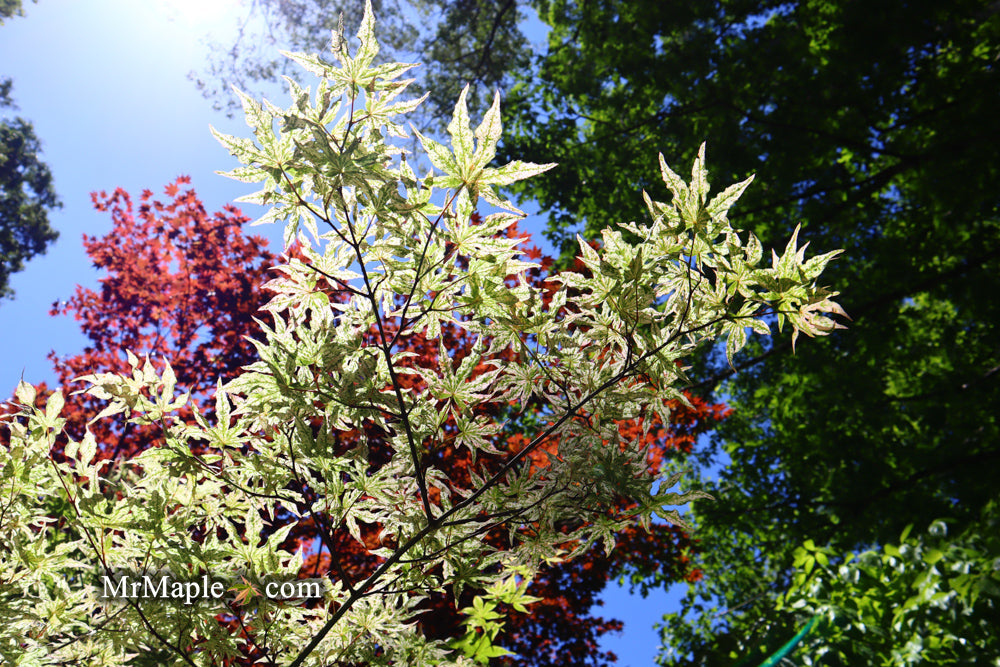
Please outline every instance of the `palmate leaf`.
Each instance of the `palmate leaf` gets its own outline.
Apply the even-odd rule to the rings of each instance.
[[[337,71],[337,68],[323,59],[320,55],[295,52],[280,51],[281,55],[299,64],[310,73],[323,78],[329,78],[333,72]]]
[[[425,137],[418,131],[414,129],[414,133],[420,142],[433,166],[440,170],[453,178],[446,180],[446,187],[457,187],[462,184],[462,169],[452,154],[446,147],[430,138]]]
[[[462,92],[456,106],[452,120],[447,128],[452,138],[452,152],[440,144],[413,130],[435,166],[451,177],[442,183],[447,187],[464,187],[482,197],[495,206],[523,214],[508,202],[500,198],[491,186],[502,186],[526,179],[555,167],[555,163],[541,165],[516,161],[498,168],[487,167],[496,155],[496,147],[502,131],[499,92],[495,96],[494,101],[481,123],[473,134],[466,102],[468,85]]]
[[[688,186],[668,165],[662,153],[659,156],[660,169],[662,178],[668,189],[673,195],[675,199],[675,205],[679,208],[683,207],[689,196],[689,190]]]
[[[700,147],[696,158],[692,166],[692,174],[689,189],[690,196],[689,201],[690,207],[688,211],[692,218],[696,218],[699,211],[706,201],[709,189],[708,182],[708,173],[705,167],[705,152],[706,144],[702,143]]]
[[[744,327],[744,323],[737,321],[738,322],[728,323],[726,327],[727,340],[726,345],[727,362],[732,366],[735,355],[745,346],[747,339],[746,331]]]
[[[249,166],[259,165],[264,163],[266,159],[264,155],[251,139],[240,138],[222,133],[210,127],[213,136],[229,150],[231,154],[245,164]]]

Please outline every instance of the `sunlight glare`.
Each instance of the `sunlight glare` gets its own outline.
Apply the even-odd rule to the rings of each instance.
[[[166,15],[169,20],[176,21],[188,27],[206,30],[216,28],[225,27],[220,24],[228,24],[241,12],[243,3],[239,0],[160,0],[160,4],[165,10]]]

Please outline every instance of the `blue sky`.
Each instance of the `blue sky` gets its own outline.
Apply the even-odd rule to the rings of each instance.
[[[43,158],[50,166],[64,207],[50,216],[61,236],[48,253],[29,262],[25,270],[11,277],[16,299],[0,301],[0,394],[11,393],[20,377],[32,383],[55,381],[48,353],[75,354],[87,343],[73,318],[49,316],[51,303],[70,298],[77,284],[96,287],[98,277],[83,249],[81,235],[104,235],[111,227],[110,216],[92,210],[90,192],[123,187],[135,197],[145,188],[158,193],[178,176],[186,173],[210,212],[251,191],[251,187],[214,174],[235,167],[235,160],[209,135],[209,123],[227,134],[246,135],[250,132],[241,119],[231,120],[213,110],[186,75],[201,68],[206,51],[203,38],[209,31],[222,40],[232,29],[234,0],[42,0],[37,4],[26,3],[26,17],[9,20],[0,30],[0,77],[12,76],[19,115],[31,121],[43,145]],[[652,626],[677,605],[682,585],[671,595],[659,591],[644,599],[610,586],[601,615],[625,620],[625,633],[604,639],[602,646],[617,653],[622,666],[651,665],[660,641]],[[253,228],[280,249],[280,229],[274,226]],[[243,207],[252,218],[261,214],[257,207]],[[542,223],[535,219],[526,228],[537,231]]]

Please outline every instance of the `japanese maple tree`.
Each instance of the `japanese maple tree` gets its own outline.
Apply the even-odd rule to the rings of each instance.
[[[266,268],[276,261],[261,237],[245,237],[240,228],[249,220],[233,207],[209,215],[184,176],[166,187],[164,202],[145,190],[136,206],[127,191],[93,194],[95,208],[110,213],[114,227],[103,237],[85,237],[84,244],[95,265],[106,273],[97,290],[80,287],[69,301],[53,307],[53,315],[73,315],[92,342],[80,355],[52,357],[61,385],[71,386],[73,379],[90,371],[117,372],[128,369],[123,349],[154,358],[169,358],[179,383],[191,389],[202,411],[212,411],[208,395],[213,376],[228,381],[257,357],[248,338],[258,331],[252,317],[268,296],[259,286],[266,280]],[[612,658],[599,650],[598,636],[621,627],[621,622],[592,615],[598,596],[613,575],[627,574],[693,578],[699,574],[686,568],[687,533],[670,524],[656,523],[649,532],[628,528],[620,535],[618,547],[609,555],[593,548],[574,561],[543,567],[528,591],[538,599],[527,615],[512,614],[496,641],[522,657],[506,659],[521,664],[560,664],[570,655],[576,664],[600,664]],[[672,402],[672,422],[643,434],[639,421],[624,422],[625,437],[648,439],[651,469],[660,469],[665,457],[687,453],[698,434],[724,415],[723,408],[689,396],[686,403]],[[301,569],[304,576],[342,577],[351,566],[330,561],[331,550],[357,564],[367,561],[369,546],[354,541],[346,531],[334,531],[323,541],[325,527],[307,519],[298,523],[290,536],[310,552]],[[97,457],[126,460],[161,441],[158,429],[103,420],[90,425],[99,446]],[[462,634],[460,615],[452,598],[437,595],[419,621],[432,634],[444,638]],[[85,393],[69,396],[63,412],[69,437],[83,438],[89,417],[100,410],[95,399]],[[542,286],[553,262],[536,247],[524,247],[524,258],[540,264],[529,272],[532,283]],[[439,346],[415,337],[407,342],[425,367],[436,363]],[[445,347],[467,356],[473,340],[461,328],[445,334]],[[441,461],[456,470],[471,465],[468,457],[447,444],[440,453]],[[527,444],[524,433],[511,432],[507,446],[516,450]],[[346,429],[337,435],[350,448],[360,434]],[[501,408],[493,402],[478,406],[483,414],[497,414]],[[529,241],[513,224],[504,235]],[[536,415],[545,407],[540,400],[531,405]],[[369,533],[370,548],[378,548],[375,534]],[[364,435],[372,442],[378,438],[371,430]],[[330,290],[331,297],[343,294],[343,290]],[[580,262],[575,270],[587,272]]]
[[[125,351],[126,372],[92,371],[81,379],[98,402],[86,424],[110,420],[149,430],[152,445],[127,457],[101,458],[94,427],[75,437],[68,432],[61,389],[36,406],[37,390],[22,382],[0,456],[0,537],[12,558],[0,562],[0,646],[16,665],[42,662],[313,665],[348,664],[470,665],[510,655],[505,644],[552,664],[556,647],[522,645],[540,625],[506,620],[540,602],[531,583],[554,600],[540,609],[562,613],[561,584],[606,566],[582,559],[599,543],[608,562],[621,535],[638,542],[636,527],[656,533],[655,516],[685,528],[677,507],[705,495],[670,491],[681,478],[663,463],[671,441],[667,429],[683,408],[684,358],[723,336],[730,359],[746,343],[748,329],[769,334],[772,319],[806,335],[824,335],[839,325],[824,314],[843,312],[816,280],[835,252],[807,259],[795,236],[767,268],[756,236],[732,228],[726,214],[750,180],[710,197],[703,149],[686,183],[659,159],[671,204],[646,198],[652,221],[604,231],[600,246],[580,243],[581,270],[547,275],[512,228],[521,214],[496,189],[553,167],[519,162],[491,167],[501,131],[498,97],[474,132],[462,93],[449,126],[451,149],[416,133],[434,169],[419,178],[393,138],[406,136],[396,117],[414,110],[421,100],[399,101],[406,64],[373,65],[378,49],[369,5],[354,54],[335,34],[332,63],[307,53],[289,56],[321,78],[315,95],[291,83],[293,103],[287,110],[243,97],[255,140],[216,135],[245,164],[230,175],[264,188],[247,199],[272,207],[262,220],[286,222],[286,246],[300,245],[275,268],[248,363],[231,380],[206,393],[219,372],[183,383],[173,365]],[[169,572],[177,579],[238,572],[234,598],[179,605],[132,596],[110,601],[96,595],[98,583],[116,572]],[[272,598],[254,588],[261,577],[299,577],[311,568],[326,584],[322,599]],[[183,317],[156,333],[190,345],[200,331]],[[587,635],[566,654],[591,655],[596,647]],[[481,198],[500,210],[485,217],[475,215]],[[207,352],[190,356],[191,364],[219,363]],[[115,446],[121,456],[132,441],[124,432]],[[189,244],[182,260],[198,265]],[[637,561],[631,564],[639,573],[655,564]]]

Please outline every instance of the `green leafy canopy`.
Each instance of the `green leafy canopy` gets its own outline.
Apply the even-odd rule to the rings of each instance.
[[[62,206],[53,186],[53,177],[47,164],[40,159],[42,146],[30,122],[20,117],[9,117],[0,114],[0,297],[11,297],[14,293],[10,285],[11,274],[23,270],[25,261],[45,252],[48,246],[59,236],[50,225],[48,213]],[[0,111],[17,108],[10,95],[12,80],[3,78],[0,82]],[[0,18],[5,8],[0,5]]]
[[[286,110],[242,96],[253,139],[215,135],[244,164],[229,176],[264,186],[245,200],[271,206],[260,222],[281,221],[302,252],[277,269],[255,363],[217,390],[213,416],[190,407],[171,369],[129,355],[131,375],[93,374],[80,379],[108,406],[93,419],[117,418],[161,428],[164,444],[123,462],[96,460],[93,437],[67,444],[58,461],[49,454],[62,429],[60,391],[37,408],[34,387],[21,383],[0,457],[0,653],[10,664],[123,664],[154,648],[160,664],[208,665],[243,655],[249,640],[270,664],[469,664],[496,656],[497,603],[528,610],[526,584],[541,564],[574,557],[598,542],[612,550],[618,530],[638,522],[648,527],[655,514],[680,523],[675,507],[706,496],[702,492],[672,493],[678,474],[655,486],[642,444],[622,438],[618,423],[655,413],[668,422],[667,401],[682,398],[683,358],[724,335],[732,355],[745,344],[747,329],[768,332],[767,320],[776,316],[797,334],[823,335],[839,325],[824,314],[843,312],[816,280],[832,253],[808,260],[794,238],[764,266],[759,241],[729,226],[728,211],[748,181],[710,197],[703,145],[687,184],[660,160],[671,203],[648,201],[651,220],[604,231],[602,247],[579,244],[587,272],[552,275],[544,289],[527,279],[534,266],[505,232],[520,216],[499,188],[554,167],[550,164],[492,164],[501,130],[498,98],[474,131],[462,94],[450,122],[451,147],[417,135],[434,169],[418,177],[396,141],[406,137],[398,119],[420,101],[401,101],[408,64],[374,64],[378,48],[369,4],[353,52],[337,38],[331,56],[287,54],[321,79],[314,92],[290,83],[292,103]],[[295,519],[318,514],[364,543],[363,526],[379,526],[384,546],[371,550],[378,564],[363,580],[328,580],[324,600],[314,605],[254,598],[251,610],[218,600],[185,607],[133,599],[113,602],[99,598],[100,579],[118,569],[192,576],[202,572],[295,576],[303,557],[281,547]],[[469,636],[450,644],[424,635],[415,621],[427,593],[477,591],[468,615]],[[517,451],[507,450],[503,424],[474,415],[471,407],[487,400],[509,405],[514,416],[538,399],[551,409],[532,442]],[[452,479],[426,449],[452,419],[456,446],[476,456],[468,479]],[[390,435],[387,459],[374,461],[365,442],[342,452],[332,434],[370,424]],[[417,337],[438,343],[441,352],[436,364],[421,363],[404,343]],[[461,328],[478,340],[464,356],[453,355],[442,332]],[[478,537],[498,525],[508,530],[504,549]],[[481,199],[499,209],[477,223],[473,215]],[[248,634],[234,633],[219,617],[237,616]],[[623,494],[638,503],[628,511],[614,501]],[[544,464],[530,458],[544,449],[550,454]],[[321,500],[307,503],[306,486]]]
[[[652,186],[645,151],[653,145],[680,162],[695,157],[691,137],[710,137],[712,172],[733,179],[755,171],[759,181],[741,197],[739,224],[779,250],[800,224],[797,240],[822,249],[844,248],[844,256],[823,274],[846,295],[841,303],[854,319],[850,330],[792,353],[786,341],[751,339],[731,368],[721,354],[691,360],[695,392],[716,390],[733,412],[696,451],[697,460],[726,462],[708,490],[727,502],[696,504],[692,512],[701,547],[695,561],[705,576],[684,602],[684,614],[663,621],[663,665],[756,665],[802,626],[804,617],[774,608],[799,572],[793,551],[807,540],[842,555],[893,543],[909,523],[918,535],[937,518],[950,518],[954,535],[978,526],[984,538],[994,529],[981,522],[981,510],[997,498],[1000,386],[1000,200],[998,196],[1000,124],[1000,11],[988,0],[916,3],[894,0],[869,3],[835,0],[674,3],[653,0],[531,1],[548,28],[548,49],[514,75],[519,81],[506,98],[504,150],[521,158],[561,162],[562,167],[517,185],[519,195],[538,201],[550,215],[552,240],[574,253],[574,231],[594,239],[608,223],[641,215],[635,189]],[[842,647],[842,664],[889,664],[907,643],[892,644],[871,633],[878,657]],[[966,637],[965,663],[988,664],[1000,653],[995,639],[977,646],[974,634]],[[867,597],[861,587],[844,584],[846,596]]]

